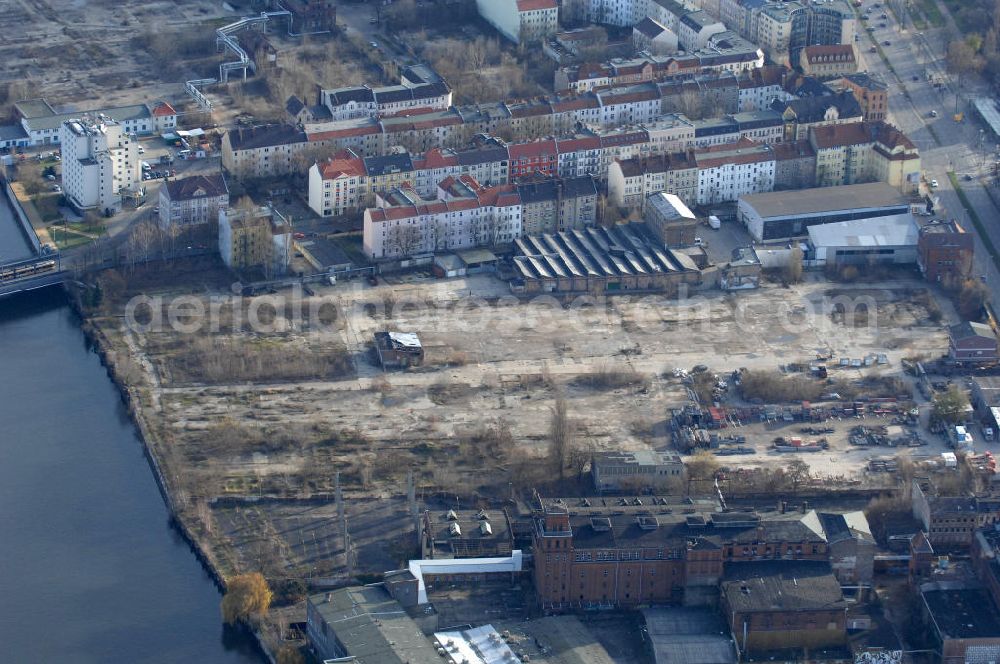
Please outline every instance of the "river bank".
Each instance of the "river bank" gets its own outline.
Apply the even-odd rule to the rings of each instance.
[[[224,628],[220,621],[218,588],[173,524],[153,478],[133,421],[60,290],[49,289],[0,301],[0,363],[5,377],[0,383],[0,459],[0,499],[5,507],[0,514],[0,580],[6,596],[0,614],[0,637],[4,643],[4,660],[15,662],[70,660],[82,664],[116,661],[136,662],[201,661],[223,664],[258,664],[265,660],[247,632]]]
[[[79,318],[81,331],[88,345],[93,348],[113,385],[136,430],[142,445],[143,453],[151,471],[157,488],[170,516],[171,525],[189,547],[205,573],[222,594],[226,589],[226,578],[214,554],[212,545],[203,532],[192,526],[192,519],[188,505],[172,486],[164,469],[162,440],[154,433],[146,410],[151,404],[144,404],[143,398],[149,396],[148,388],[145,392],[138,379],[142,372],[137,370],[134,358],[123,340],[112,340],[112,328],[101,324],[101,319],[90,314],[82,304],[78,292],[71,292],[68,299],[70,307]],[[247,629],[264,657],[273,664],[279,643],[267,638],[261,629]]]

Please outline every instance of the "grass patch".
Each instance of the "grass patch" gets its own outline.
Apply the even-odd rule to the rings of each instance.
[[[959,198],[962,205],[965,209],[977,230],[981,239],[986,247],[995,266],[1000,270],[1000,263],[996,248],[987,232],[984,224],[969,201],[967,196],[961,187],[955,173],[952,171],[948,173],[949,179]]]
[[[73,232],[89,235],[99,236],[103,234],[105,230],[104,225],[98,221],[92,222],[85,222],[75,222],[64,224],[64,226]]]
[[[276,382],[345,377],[353,373],[353,365],[347,351],[341,348],[316,349],[292,346],[286,343],[256,343],[236,338],[178,336],[176,347],[163,357],[174,383],[229,384],[247,382]]]
[[[48,234],[59,250],[66,250],[85,245],[91,243],[93,240],[87,236],[63,231],[61,227],[51,226]]]

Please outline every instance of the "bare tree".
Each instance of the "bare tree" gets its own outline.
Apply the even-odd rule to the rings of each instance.
[[[395,226],[388,231],[387,238],[387,242],[390,252],[401,257],[410,255],[420,248],[422,241],[419,229],[415,226],[407,224],[408,225]]]
[[[567,401],[562,393],[556,396],[555,403],[551,411],[549,439],[550,437],[549,458],[557,473],[560,480],[565,479],[565,472],[572,455],[574,439],[574,426],[568,416]]]

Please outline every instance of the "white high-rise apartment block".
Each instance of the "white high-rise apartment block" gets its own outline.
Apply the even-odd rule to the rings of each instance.
[[[84,209],[116,210],[120,208],[123,194],[141,185],[141,163],[139,159],[137,140],[126,132],[123,126],[110,118],[98,116],[65,121],[60,128],[60,141],[62,148],[62,186],[64,194],[74,206]]]

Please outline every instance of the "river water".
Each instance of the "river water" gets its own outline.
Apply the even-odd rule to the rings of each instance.
[[[259,663],[263,660],[246,634],[221,627],[218,591],[187,545],[169,524],[167,511],[128,415],[97,357],[87,346],[77,321],[57,289],[47,289],[0,301],[0,593],[0,661],[96,663],[131,662]],[[15,257],[20,251],[7,235],[0,210],[0,255]]]
[[[5,194],[0,188],[0,263],[16,260],[30,258],[32,254],[31,248],[19,226]]]

